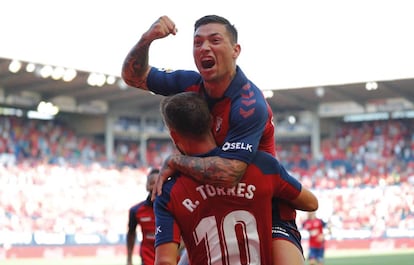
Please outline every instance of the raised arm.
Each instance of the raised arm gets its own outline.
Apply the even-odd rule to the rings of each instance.
[[[146,79],[150,69],[149,60],[149,48],[151,44],[154,40],[164,38],[171,34],[175,35],[177,31],[174,23],[170,18],[166,16],[162,16],[154,22],[150,28],[143,34],[141,38],[137,43],[130,51],[124,60],[121,75],[126,84],[134,87],[147,90]]]
[[[152,200],[154,200],[156,195],[160,195],[161,193],[163,182],[176,171],[179,171],[185,175],[190,176],[197,181],[201,183],[217,185],[227,187],[231,187],[237,184],[242,177],[247,167],[247,163],[243,162],[239,160],[222,158],[217,156],[207,157],[195,157],[178,154],[174,154],[165,160],[163,166],[157,179],[154,188],[156,192],[152,192]]]

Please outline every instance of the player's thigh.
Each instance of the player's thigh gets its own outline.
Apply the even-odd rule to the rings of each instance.
[[[272,247],[273,261],[273,265],[304,265],[305,261],[302,253],[298,248],[298,247],[289,241],[280,239],[278,240],[273,240]]]

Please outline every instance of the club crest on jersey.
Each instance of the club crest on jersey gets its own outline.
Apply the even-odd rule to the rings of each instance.
[[[166,73],[170,73],[175,71],[173,69],[165,68],[159,68],[159,71],[165,72]]]
[[[220,117],[216,117],[215,132],[219,132],[221,129],[223,119]]]

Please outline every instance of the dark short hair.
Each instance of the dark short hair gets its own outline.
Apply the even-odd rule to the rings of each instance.
[[[173,129],[182,135],[192,137],[198,137],[205,136],[211,129],[212,120],[207,103],[204,98],[195,92],[183,92],[162,99],[160,105],[160,110],[165,123],[168,127]]]
[[[161,171],[157,168],[150,168],[148,171],[147,177],[148,176],[153,174],[157,174]]]
[[[234,25],[229,22],[226,18],[216,15],[207,15],[202,17],[196,21],[194,27],[194,31],[196,31],[200,26],[208,24],[215,23],[221,24],[225,26],[227,31],[229,34],[233,43],[237,43],[238,39],[238,34],[237,30]]]

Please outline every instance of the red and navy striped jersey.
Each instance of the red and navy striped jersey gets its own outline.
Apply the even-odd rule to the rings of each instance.
[[[303,229],[307,230],[309,233],[309,247],[314,248],[324,248],[325,242],[324,228],[325,228],[327,224],[323,220],[318,218],[313,218],[315,219],[308,219],[304,221],[303,225]]]
[[[154,245],[155,241],[155,219],[153,207],[150,197],[145,200],[131,207],[129,211],[129,217],[128,226],[130,230],[135,230],[139,224],[140,225],[142,234],[142,241],[140,247],[140,255],[142,260],[142,264],[154,264],[155,260],[155,249]]]
[[[154,204],[154,209],[156,217],[156,246],[168,242],[180,243],[181,234],[186,246],[191,264],[271,264],[272,248],[272,214],[271,203],[272,197],[277,197],[287,201],[293,200],[300,194],[302,187],[298,181],[287,173],[274,157],[264,152],[258,151],[240,182],[234,188],[225,188],[196,182],[190,178],[179,175],[174,176],[164,183],[162,195],[157,197]],[[215,155],[221,150],[217,149],[207,155]]]
[[[275,156],[275,147],[273,117],[271,109],[263,95],[262,91],[245,76],[241,69],[237,67],[236,75],[227,89],[223,97],[219,99],[209,98],[205,92],[200,74],[194,71],[183,70],[169,71],[162,70],[152,67],[147,78],[147,86],[152,92],[166,96],[186,91],[195,91],[204,95],[208,103],[213,116],[214,124],[212,128],[217,145],[221,147],[221,151],[219,155],[224,158],[240,160],[249,163],[253,158],[256,151],[261,150],[269,153]]]

